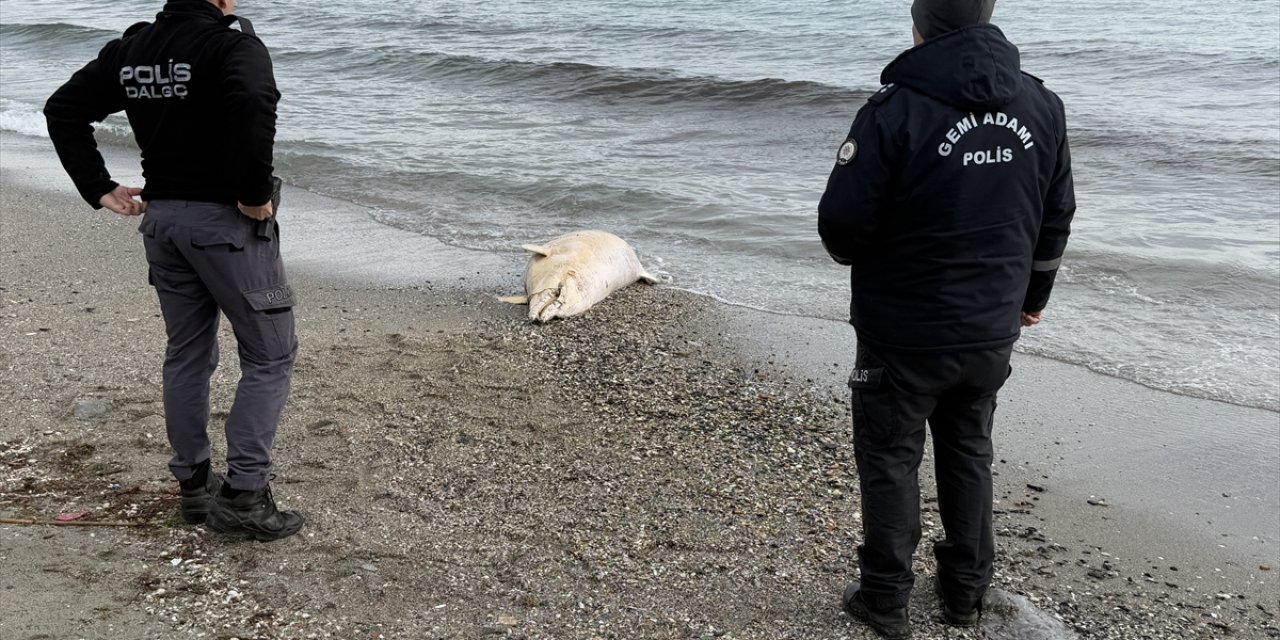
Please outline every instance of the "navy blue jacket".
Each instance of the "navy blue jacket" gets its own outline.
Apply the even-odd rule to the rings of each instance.
[[[1044,309],[1066,244],[1075,204],[1063,103],[1037,79],[1020,71],[1019,52],[994,25],[978,25],[943,34],[906,51],[882,71],[883,88],[859,110],[819,205],[819,235],[832,258],[851,267],[851,319],[859,339],[875,346],[910,351],[943,352],[991,348],[1012,344],[1020,334],[1020,312]]]
[[[83,198],[97,209],[100,197],[115,188],[93,136],[93,123],[122,110],[126,112],[141,152],[144,180],[143,199],[179,199],[258,206],[271,200],[272,157],[278,97],[268,50],[257,37],[229,28],[230,20],[207,0],[170,0],[152,24],[141,23],[130,28],[122,38],[107,43],[99,54],[50,97],[44,110],[54,148]]]

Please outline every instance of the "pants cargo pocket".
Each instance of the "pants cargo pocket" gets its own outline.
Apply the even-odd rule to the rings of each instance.
[[[855,446],[861,448],[872,449],[890,446],[896,441],[900,434],[894,389],[886,378],[884,368],[857,368],[851,374],[848,382],[851,392],[851,406],[853,417],[854,438]]]
[[[292,310],[297,301],[292,287],[285,283],[243,292],[245,299],[257,317],[253,320],[257,323],[263,342],[264,358],[273,360],[285,357],[292,353],[297,345],[294,330],[294,318]]]
[[[208,227],[191,227],[190,232],[191,245],[197,249],[207,251],[219,251],[234,252],[243,251],[248,237],[248,228],[243,226],[212,226]]]

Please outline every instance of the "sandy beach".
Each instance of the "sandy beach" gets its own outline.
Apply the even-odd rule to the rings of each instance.
[[[537,327],[494,297],[516,289],[523,258],[453,250],[425,257],[435,241],[363,227],[362,242],[343,243],[344,227],[304,194],[290,194],[300,215],[282,220],[286,260],[298,295],[299,357],[292,394],[276,443],[276,499],[309,517],[302,535],[272,544],[233,543],[177,519],[177,487],[168,473],[160,388],[163,328],[134,221],[90,210],[61,184],[41,187],[16,152],[3,162],[0,208],[0,518],[46,521],[64,513],[127,526],[0,525],[0,638],[612,638],[861,639],[875,636],[839,611],[839,594],[854,574],[859,518],[845,380],[854,349],[848,326],[737,309],[666,286],[628,288],[582,316]],[[1018,356],[997,417],[997,590],[982,629],[964,632],[940,625],[928,543],[942,536],[926,472],[925,519],[913,613],[918,638],[1278,638],[1276,518],[1270,506],[1276,470],[1180,466],[1195,424],[1239,424],[1250,434],[1277,414],[1159,392],[1055,362]],[[226,415],[236,378],[235,344],[224,322],[223,364],[214,380],[214,424]],[[1159,446],[1096,446],[1095,432],[1140,434],[1164,417],[1173,425]],[[388,254],[424,256],[414,271],[373,279]],[[1260,460],[1271,461],[1278,443],[1262,441]]]

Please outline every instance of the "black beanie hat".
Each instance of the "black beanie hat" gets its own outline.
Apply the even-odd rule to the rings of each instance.
[[[913,21],[917,30],[923,38],[928,39],[958,29],[969,26],[988,23],[994,8],[995,0],[914,0],[911,10]]]

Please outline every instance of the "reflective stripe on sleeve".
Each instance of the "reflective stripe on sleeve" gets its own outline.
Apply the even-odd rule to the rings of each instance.
[[[1050,260],[1039,260],[1033,261],[1032,267],[1033,271],[1052,271],[1058,269],[1062,260],[1061,255],[1060,257]]]

